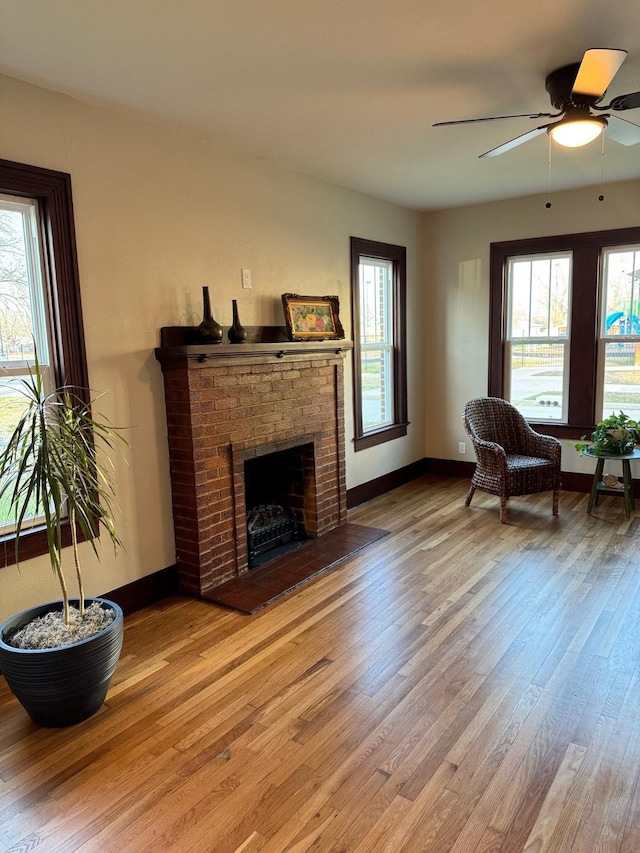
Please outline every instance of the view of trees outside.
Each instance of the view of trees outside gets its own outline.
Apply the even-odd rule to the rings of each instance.
[[[0,442],[5,442],[24,408],[22,397],[18,390],[20,380],[11,368],[25,359],[25,347],[33,356],[31,310],[28,275],[28,256],[25,234],[25,214],[15,203],[0,202]]]
[[[392,327],[392,304],[391,293],[393,269],[392,263],[383,260],[362,258],[360,265],[360,307],[362,407],[363,429],[365,431],[389,424],[392,420],[391,404],[392,394],[392,336],[390,331]]]
[[[604,309],[602,313],[602,335],[605,339],[605,354],[603,405],[603,417],[622,411],[637,421],[640,417],[640,246],[623,250],[610,250],[605,253],[603,268],[604,278]],[[627,340],[614,341],[622,334]]]
[[[512,259],[509,266],[510,317],[509,321],[511,361],[511,401],[529,419],[559,421],[563,419],[565,360],[569,353],[566,347],[571,296],[571,255]],[[604,417],[622,410],[634,419],[640,419],[640,247],[608,250],[603,259],[603,301],[601,337],[604,348],[602,410],[596,417]]]
[[[35,211],[31,203],[0,197],[0,445],[5,443],[25,408],[25,400],[20,391],[22,378],[25,374],[25,362],[33,364],[34,350],[33,342],[34,332],[31,278],[40,281],[39,269],[34,270],[34,264],[39,264],[39,253],[37,247]],[[0,503],[0,529],[3,534],[13,529],[8,495]]]
[[[24,217],[21,211],[0,207],[0,360],[24,360],[26,352],[32,353],[32,338],[31,303],[29,291],[27,256],[24,227]]]
[[[570,299],[571,257],[568,253],[561,255],[511,259],[509,266],[509,282],[510,304],[509,333],[511,356],[511,401],[527,419],[564,420],[564,376]]]

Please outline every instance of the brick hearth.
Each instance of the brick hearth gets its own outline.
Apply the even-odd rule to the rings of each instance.
[[[306,445],[303,517],[307,536],[321,536],[346,521],[346,482],[345,478],[343,361],[350,343],[340,342],[190,346],[164,346],[155,351],[163,369],[177,560],[181,591],[198,596],[248,571],[244,463],[253,457]]]

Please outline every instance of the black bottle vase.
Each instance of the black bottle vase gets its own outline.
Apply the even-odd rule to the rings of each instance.
[[[198,327],[198,331],[200,339],[203,343],[221,343],[223,336],[223,329],[212,316],[210,303],[209,290],[207,286],[203,286],[203,319]]]
[[[243,343],[247,341],[247,332],[240,322],[238,314],[237,300],[232,300],[233,321],[231,326],[228,331],[228,339],[232,344]]]

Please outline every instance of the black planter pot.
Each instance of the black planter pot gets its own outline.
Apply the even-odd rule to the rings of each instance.
[[[97,634],[79,642],[45,650],[25,650],[6,645],[5,637],[17,628],[50,611],[63,609],[60,601],[51,602],[23,611],[0,624],[0,669],[12,691],[34,722],[47,727],[64,727],[78,723],[94,714],[103,704],[112,677],[117,665],[123,641],[123,613],[118,605],[108,599],[85,599],[86,605],[96,600],[103,608],[115,610],[115,617],[112,623]],[[77,600],[70,602],[77,606]]]

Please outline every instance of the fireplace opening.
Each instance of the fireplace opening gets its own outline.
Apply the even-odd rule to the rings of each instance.
[[[313,443],[294,447],[248,459],[244,463],[245,497],[247,512],[247,546],[248,568],[254,568],[294,547],[308,536],[305,520],[305,502],[309,496],[312,477],[310,473],[313,467]]]

